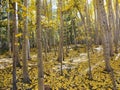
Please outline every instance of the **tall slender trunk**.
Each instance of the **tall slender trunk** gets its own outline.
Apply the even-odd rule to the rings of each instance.
[[[87,24],[85,23],[85,19],[82,14],[78,6],[75,7],[78,9],[78,10],[81,17],[81,19],[84,25],[85,33],[85,35],[86,39],[85,37],[86,43],[87,54],[88,60],[88,65],[89,69],[88,74],[89,80],[92,80],[93,76],[92,78],[92,74],[91,70],[92,72],[91,68],[91,64],[90,61],[91,63],[90,56],[89,48],[90,50],[88,38],[89,37],[88,32],[89,28],[90,24],[89,26],[89,22],[88,9],[90,9],[86,6],[86,12],[87,22],[86,20]],[[92,87],[89,82],[89,89],[92,90]],[[87,6],[88,5],[88,1],[87,0],[86,4]]]
[[[109,61],[110,63],[109,59],[110,61],[110,53],[109,40],[109,32],[108,34],[109,30],[107,22],[107,18],[106,13],[104,8],[104,4],[103,0],[98,0],[97,3],[99,8],[97,9],[99,9],[100,19],[101,29],[103,36],[103,43],[104,51],[104,55],[106,66],[107,71],[111,71],[111,67]]]
[[[74,36],[73,34],[74,40],[75,47],[77,47],[76,35],[75,28],[75,22],[73,18],[72,21],[72,29]]]
[[[45,30],[44,35],[45,48],[45,59],[47,62],[47,58],[48,46],[48,41],[47,30],[49,29]]]
[[[59,48],[58,56],[58,60],[61,64],[61,76],[63,74],[62,70],[62,66],[63,56],[63,21],[62,8],[62,0],[58,0],[58,2],[60,13],[60,35]]]
[[[7,19],[8,17],[7,24],[7,36],[8,42],[9,54],[11,58],[11,44],[10,37],[11,39],[10,34],[10,15],[8,10],[7,15]],[[7,3],[7,7],[9,10],[9,0]]]
[[[119,33],[119,9],[118,0],[116,0],[116,6],[115,4],[116,8],[115,6],[116,12],[116,26],[114,38],[115,44],[115,52],[118,53],[118,45]]]
[[[98,0],[97,2],[99,9],[100,13],[99,13],[101,17],[100,18],[101,29],[103,34],[103,43],[104,55],[106,68],[107,72],[110,72],[111,77],[113,86],[113,90],[117,90],[116,84],[113,71],[110,65],[110,53],[109,40],[109,30],[107,22],[107,18],[104,6],[104,0]]]
[[[43,67],[42,53],[42,36],[41,31],[42,33],[41,22],[41,0],[36,0],[36,16],[37,14],[36,19],[36,25],[37,23],[36,28],[36,35],[37,41],[38,55],[38,90],[44,90],[44,80]]]
[[[110,52],[110,56],[113,56],[114,52],[113,51],[113,35],[112,35],[114,28],[115,30],[114,23],[114,17],[112,5],[112,1],[110,0],[108,0],[108,14],[109,26],[109,30],[108,35],[109,33],[109,38]]]
[[[85,9],[86,13],[86,18],[87,16],[86,20],[86,24],[85,25],[85,20],[82,15],[83,14],[81,14],[83,22],[84,22],[85,34],[86,40],[85,38],[86,42],[86,47],[88,60],[88,65],[89,69],[88,72],[88,76],[89,80],[92,80],[93,77],[92,76],[91,63],[90,54],[89,49],[90,51],[90,46],[89,39],[87,38],[89,38],[90,24],[90,20],[89,11],[88,0],[86,2],[86,11]],[[92,90],[92,87],[89,82],[89,89]]]
[[[65,53],[68,58],[69,49],[68,51],[68,36],[67,25],[65,27],[66,39],[65,37],[66,41],[66,46],[65,44],[66,48],[66,52]]]
[[[87,0],[86,5],[86,13],[87,21],[86,19],[87,25],[86,31],[87,30],[86,32],[85,30],[86,34],[86,43],[87,47],[86,45],[87,49],[88,59],[89,73],[89,79],[92,80],[92,77],[91,66],[90,53],[89,51],[90,47],[89,38],[88,40],[89,36],[90,26],[90,22],[89,9],[88,0]],[[90,88],[91,90],[91,85]]]
[[[54,55],[56,56],[57,47],[56,44],[56,39],[54,35]]]
[[[18,51],[17,53],[18,46],[17,43],[18,43],[17,41],[17,37],[16,37],[18,26],[17,28],[18,23],[17,22],[18,18],[17,13],[17,2],[14,2],[13,5],[14,10],[13,17],[14,15],[13,20],[13,90],[17,90],[16,79],[16,67],[17,55]]]
[[[98,18],[97,13],[97,9],[95,8],[97,8],[96,4],[96,0],[94,0],[94,9],[95,21],[94,20],[95,26],[95,37],[94,35],[95,40],[95,44],[98,45],[99,45],[99,32],[98,29],[99,31],[98,26],[97,16]]]
[[[2,52],[2,31],[0,27],[0,55]],[[0,17],[1,19],[1,15]]]
[[[28,53],[28,57],[27,55],[29,61],[30,59],[31,61],[30,50],[31,46],[30,48],[30,41],[28,37],[27,41],[28,47],[27,49]],[[29,38],[29,35],[28,36]]]
[[[0,26],[0,55],[2,52],[1,53],[2,50],[2,30]],[[2,1],[0,1],[0,5],[2,8]],[[0,20],[2,20],[2,14],[0,17]],[[0,15],[2,11],[2,10],[1,8],[0,12],[1,10]]]
[[[27,11],[28,7],[28,0],[24,0],[24,5],[26,8],[27,9],[23,12],[27,15],[23,18],[26,18],[24,20],[24,24],[23,37],[23,61],[22,59],[23,63],[23,82],[26,83],[30,83],[30,81],[28,71],[28,61],[27,63],[28,59],[28,18],[27,13],[28,15],[28,9]]]
[[[12,25],[14,25],[13,28],[16,27],[15,31],[13,31],[15,34],[15,41],[16,39],[15,43],[14,43],[14,40],[13,43],[13,47],[14,45],[15,44],[16,48],[16,65],[17,67],[21,67],[19,55],[19,49],[18,45],[19,47],[18,41],[18,37],[16,36],[18,33],[18,6],[17,2],[14,2],[13,8],[14,6],[15,10],[15,13],[14,11],[15,16],[14,14],[12,18],[15,20],[12,22],[17,23]],[[11,1],[10,0],[10,2],[11,2]]]
[[[49,51],[48,48],[49,50],[48,45],[48,39],[49,41],[48,37],[48,33],[49,29],[47,27],[46,30],[44,32],[44,36],[45,48],[44,46],[45,50],[45,60],[47,60],[47,52]],[[44,6],[44,15],[47,16],[45,17],[49,19],[48,14],[49,16],[48,11],[48,5],[46,0],[43,0]],[[48,21],[49,23],[49,20]],[[49,31],[49,33],[50,33],[50,32]]]
[[[30,43],[31,44],[29,37],[30,37],[30,34],[27,30],[27,37],[28,35],[27,42],[28,46],[27,50],[28,54],[27,53],[28,57],[27,55],[29,61],[30,59],[31,61],[30,51],[31,47]],[[28,0],[27,3],[28,3],[27,8],[29,8],[29,6],[30,0]],[[26,13],[29,15],[29,12]],[[27,20],[27,22],[28,22],[28,21]]]
[[[99,6],[98,5],[97,0],[95,0],[96,9],[97,11],[96,10],[97,16],[97,28],[99,32],[98,37],[99,35],[99,44],[103,44],[103,35],[101,29],[100,31],[101,27],[100,18],[101,17],[100,14]]]

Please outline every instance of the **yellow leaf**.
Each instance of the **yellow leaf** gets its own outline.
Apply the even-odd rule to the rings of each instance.
[[[16,46],[19,46],[19,43],[15,43]]]
[[[19,37],[22,36],[22,33],[18,33],[20,34],[16,34],[15,37]]]

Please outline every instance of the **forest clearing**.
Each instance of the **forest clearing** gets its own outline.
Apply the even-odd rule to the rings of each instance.
[[[120,90],[120,0],[0,0],[0,90]]]

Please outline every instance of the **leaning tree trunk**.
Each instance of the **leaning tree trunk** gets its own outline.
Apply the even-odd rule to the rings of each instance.
[[[113,86],[113,90],[117,90],[114,76],[112,69],[110,65],[110,53],[109,40],[109,30],[107,22],[107,18],[104,6],[104,0],[98,0],[97,3],[99,8],[100,14],[100,20],[101,28],[103,35],[103,42],[104,56],[106,68],[107,72],[110,72],[111,77]]]
[[[36,0],[36,16],[37,14],[36,19],[36,25],[37,23],[36,28],[36,35],[37,41],[38,55],[38,90],[44,90],[44,79],[43,70],[43,66],[42,53],[42,36],[41,31],[42,33],[41,22],[41,0]]]
[[[28,10],[27,12],[28,6],[28,0],[24,0],[24,4],[25,8],[26,8],[24,12],[26,15],[24,18],[24,24],[23,37],[23,82],[26,83],[30,83],[30,81],[28,71],[28,61],[27,63],[28,59],[28,19],[27,14]]]
[[[87,51],[88,63],[89,69],[88,73],[89,75],[89,79],[92,80],[92,76],[91,67],[91,63],[89,62],[91,62],[90,58],[90,54],[89,49],[90,49],[89,44],[89,39],[88,41],[89,36],[88,32],[90,28],[89,21],[88,11],[88,7],[86,5],[86,10],[87,8],[86,13],[87,21],[86,19],[87,24],[85,23],[85,19],[82,14],[78,6],[75,7],[78,9],[78,10],[81,17],[82,23],[84,24],[85,34],[86,39],[85,37]],[[89,86],[90,90],[92,89],[91,85],[90,88]],[[88,6],[88,2],[87,0],[87,4]]]
[[[89,66],[88,74],[89,80],[92,80],[93,78],[92,76],[91,63],[90,55],[89,48],[90,50],[88,38],[89,37],[88,30],[90,29],[89,25],[90,26],[89,22],[88,9],[88,7],[86,5],[86,7],[87,11],[86,9],[86,15],[87,19],[86,22],[88,23],[85,23],[85,18],[83,16],[78,6],[75,7],[78,9],[78,10],[81,17],[81,19],[84,25],[85,33],[85,35],[86,39],[85,37],[86,45],[87,52],[88,62],[88,68]],[[92,87],[89,82],[89,89],[92,90]],[[85,4],[88,5],[88,1],[87,0],[87,4]]]

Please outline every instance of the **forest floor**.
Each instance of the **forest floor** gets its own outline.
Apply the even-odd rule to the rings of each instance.
[[[81,51],[81,47],[79,50],[75,50],[71,49],[68,54],[68,57],[65,57],[63,63],[63,74],[61,77],[60,72],[60,63],[57,62],[57,55],[55,56],[54,52],[49,52],[48,55],[47,61],[44,61],[44,78],[45,85],[49,85],[52,89],[53,90],[57,90],[57,89],[62,87],[66,90],[89,90],[89,85],[91,85],[93,90],[112,90],[112,84],[110,76],[105,70],[104,72],[104,61],[102,53],[102,51],[100,51],[95,48],[93,49],[98,50],[94,53],[90,52],[91,66],[93,80],[89,80],[88,77],[88,64],[87,53],[85,53],[85,49]],[[34,50],[32,50],[31,57],[32,59],[28,61],[30,80],[31,78],[31,84],[23,84],[22,81],[22,68],[17,68],[17,85],[19,90],[25,90],[29,89],[33,90],[37,90],[37,56]],[[12,58],[6,58],[6,55],[2,55],[0,58],[0,90],[10,90],[10,89],[12,86]],[[114,70],[115,77],[118,90],[120,89],[120,72],[119,74],[120,68],[120,63],[119,54],[116,54],[111,60],[111,65]],[[44,58],[44,53],[43,55],[43,60]]]

